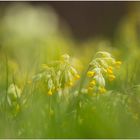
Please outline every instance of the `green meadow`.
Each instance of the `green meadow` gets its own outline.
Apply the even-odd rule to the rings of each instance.
[[[117,28],[113,41],[103,37],[96,37],[83,41],[76,40],[72,35],[66,25],[59,26],[59,20],[56,14],[49,6],[46,12],[41,8],[35,8],[25,4],[16,7],[16,6],[9,7],[0,21],[0,138],[140,138],[140,52],[140,46],[138,25],[140,24],[138,10],[123,18]]]

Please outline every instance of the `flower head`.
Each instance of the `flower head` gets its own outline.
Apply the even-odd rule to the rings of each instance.
[[[115,79],[115,75],[111,74],[110,76],[109,74],[109,81],[113,81]]]
[[[53,90],[49,89],[48,94],[50,97],[52,95],[52,91]]]
[[[106,91],[107,90],[103,87],[99,87],[98,89],[100,93],[105,93]]]
[[[41,72],[40,72],[33,76],[32,80],[34,81],[32,82],[41,82],[46,85],[44,86],[46,89],[49,96],[51,96],[54,92],[58,92],[59,93],[65,88],[69,88],[74,85],[75,80],[80,78],[80,76],[77,71],[74,67],[73,65],[72,67],[70,56],[67,54],[63,54],[58,62],[57,60],[56,63],[51,63],[50,66],[46,64],[42,64],[42,68]]]
[[[89,86],[88,88],[92,89],[94,85],[98,90],[97,91],[101,92],[99,93],[104,93],[106,91],[105,86],[105,80],[107,76],[109,79],[109,81],[113,81],[115,79],[114,70],[114,63],[115,65],[115,66],[119,67],[121,65],[121,61],[117,61],[112,57],[110,53],[101,51],[97,52],[95,56],[97,56],[90,62],[89,66],[90,70],[87,73],[87,75],[90,79]]]
[[[75,80],[80,78],[80,76],[77,71],[71,63],[71,59],[70,59],[69,55],[65,54],[63,55],[62,55],[60,60],[59,67],[60,77],[58,79],[60,80],[58,80],[61,86],[61,88],[70,87],[74,85]]]
[[[75,77],[76,79],[80,79],[80,75],[78,74],[76,74]]]
[[[90,87],[92,87],[96,85],[96,81],[94,80],[92,80],[89,84]]]
[[[115,66],[118,68],[120,68],[120,65],[123,63],[120,61],[115,61]]]
[[[113,70],[112,66],[109,66],[107,69],[107,73],[109,74],[113,74]]]
[[[95,74],[95,72],[93,71],[88,71],[87,74],[88,77],[93,77]]]

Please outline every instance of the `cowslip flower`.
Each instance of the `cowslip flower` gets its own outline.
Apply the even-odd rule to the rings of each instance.
[[[77,71],[72,65],[70,60],[70,56],[67,54],[63,54],[65,55],[62,55],[60,60],[59,67],[60,77],[58,78],[62,89],[62,87],[66,88],[65,87],[73,86],[75,81],[75,79],[79,79],[80,77],[80,76]]]
[[[71,60],[69,55],[67,54],[65,54],[61,56],[59,61],[57,61],[50,63],[51,67],[46,64],[42,64],[41,67],[41,72],[40,72],[33,76],[33,81],[36,82],[42,81],[46,86],[45,85],[48,95],[51,96],[55,92],[61,93],[65,88],[69,88],[73,86],[75,81],[75,80],[80,78],[80,76],[77,71],[71,63]]]
[[[109,74],[109,81],[113,81],[115,79],[115,75],[111,74],[110,76]]]
[[[113,74],[113,70],[112,66],[110,66],[106,69],[108,74]]]
[[[52,95],[52,91],[53,90],[49,89],[48,94],[49,95],[51,96]]]
[[[120,65],[123,63],[120,61],[115,61],[114,66],[115,64],[116,68],[120,68]]]
[[[80,75],[78,74],[76,74],[75,77],[76,79],[80,79]]]
[[[48,65],[44,64],[42,65],[45,66],[42,71],[37,74],[33,76],[32,81],[35,82],[43,81],[45,84],[47,88],[48,94],[50,97],[52,95],[53,91],[55,88],[55,79],[56,75],[53,67],[49,67]]]
[[[88,71],[87,74],[88,77],[93,77],[95,74],[95,72],[93,71]]]
[[[106,91],[105,87],[99,87],[98,89],[100,93],[105,93]]]
[[[89,84],[88,89],[93,90],[94,88],[90,85],[94,85],[95,88],[96,86],[97,91],[101,93],[102,93],[106,92],[105,85],[106,81],[105,80],[107,76],[109,80],[109,81],[113,81],[116,78],[114,74],[114,68],[115,66],[118,67],[121,65],[121,61],[116,61],[111,55],[111,54],[107,52],[106,52],[101,51],[97,52],[94,59],[90,62],[89,67],[89,72],[88,70],[87,75],[90,79],[90,80]],[[95,81],[94,84],[91,84],[93,80]]]
[[[96,85],[96,81],[94,80],[92,80],[89,84],[90,87],[92,87]]]

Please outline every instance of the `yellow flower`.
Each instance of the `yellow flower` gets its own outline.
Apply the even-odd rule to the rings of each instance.
[[[103,87],[99,87],[99,92],[101,93],[105,93],[106,91],[107,90]]]
[[[115,65],[118,69],[122,63],[121,61],[116,61],[115,64]]]
[[[93,89],[94,88],[89,86],[88,89],[88,91],[92,91]]]
[[[92,87],[96,85],[96,81],[94,80],[92,80],[89,84],[90,87]]]
[[[112,67],[108,67],[110,68],[107,68],[107,73],[109,74],[113,74]]]
[[[113,81],[115,79],[115,75],[111,74],[110,76],[109,74],[109,81]]]
[[[93,77],[95,74],[95,72],[93,71],[88,71],[87,74],[88,77]]]
[[[73,82],[71,81],[69,81],[68,86],[73,86]]]
[[[80,79],[80,75],[78,74],[76,74],[75,77],[76,79]]]
[[[108,69],[113,70],[113,67],[111,66],[109,66]]]
[[[49,89],[48,94],[50,97],[52,94],[52,93],[51,89]]]

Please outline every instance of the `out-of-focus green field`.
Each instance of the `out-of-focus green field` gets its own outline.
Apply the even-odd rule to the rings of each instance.
[[[113,42],[103,38],[94,38],[84,42],[79,42],[69,34],[66,26],[60,28],[58,18],[50,7],[48,7],[47,12],[40,8],[36,9],[28,5],[21,4],[23,5],[9,7],[0,23],[0,138],[140,138],[140,66],[140,42],[139,27],[140,23],[139,18],[139,11],[136,11],[125,17],[117,28]],[[89,64],[92,59],[98,51],[107,51],[117,60],[123,61],[121,67],[116,71],[115,75],[116,77],[114,81],[110,82],[106,80],[106,92],[103,94],[93,94],[88,91],[86,92],[88,80],[86,75]],[[57,90],[55,90],[50,93],[48,83],[42,80],[33,80],[35,76],[42,71],[42,67],[53,66],[55,71],[60,71],[57,67],[57,63],[62,54],[69,54],[72,66],[75,68],[80,76],[76,81],[65,88],[65,80],[63,81],[61,97]],[[57,77],[53,76],[54,81]]]

